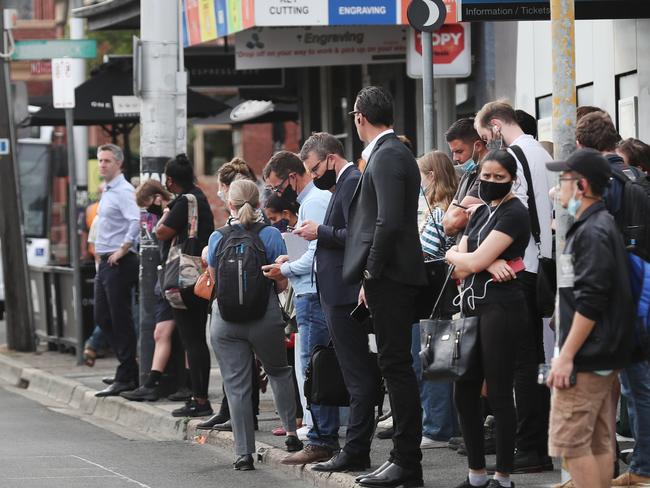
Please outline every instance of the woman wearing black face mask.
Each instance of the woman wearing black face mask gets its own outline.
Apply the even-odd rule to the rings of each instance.
[[[530,224],[527,208],[512,194],[512,185],[516,178],[517,168],[516,159],[505,150],[493,150],[484,158],[479,171],[479,197],[486,204],[479,207],[469,221],[460,244],[447,252],[446,258],[455,267],[455,277],[463,280],[462,290],[457,300],[461,302],[463,312],[468,316],[479,316],[479,346],[472,371],[456,382],[455,401],[468,454],[469,478],[458,488],[511,486],[509,475],[513,469],[516,420],[513,393],[515,358],[519,337],[527,319],[526,303],[517,279],[517,273],[523,270],[522,259],[530,237]],[[488,400],[496,420],[497,456],[495,480],[488,480],[485,465],[483,438],[483,424],[480,412],[480,394],[484,379],[487,386]]]
[[[297,203],[294,205],[290,205],[280,197],[274,194],[273,194],[267,198],[264,207],[264,213],[272,225],[282,232],[289,232],[293,230],[297,223],[298,217],[297,213],[298,209]]]

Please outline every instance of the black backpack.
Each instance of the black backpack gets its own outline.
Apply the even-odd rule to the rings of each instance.
[[[617,223],[623,234],[626,249],[646,261],[650,261],[650,179],[647,175],[627,169],[621,170],[613,169],[613,178],[622,183],[623,187],[621,210],[617,216]]]
[[[272,286],[272,281],[264,277],[261,267],[267,264],[265,248],[258,234],[268,224],[262,223],[256,223],[248,229],[240,225],[227,225],[217,230],[223,235],[218,245],[216,253],[216,280],[214,296],[217,302],[221,316],[224,320],[232,322],[243,322],[259,319],[265,315]]]

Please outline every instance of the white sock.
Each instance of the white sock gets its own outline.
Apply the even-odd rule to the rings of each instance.
[[[481,487],[485,486],[488,482],[488,478],[486,473],[478,474],[474,474],[470,472],[468,476],[469,482],[472,486]]]
[[[504,476],[496,474],[495,474],[493,479],[497,480],[502,487],[511,487],[511,483],[510,478],[509,476]]]

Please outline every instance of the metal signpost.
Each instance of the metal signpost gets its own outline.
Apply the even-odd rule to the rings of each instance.
[[[65,113],[68,166],[68,217],[69,235],[70,263],[73,270],[73,282],[74,320],[76,327],[76,354],[78,364],[83,364],[83,356],[84,334],[81,297],[81,280],[79,238],[77,226],[77,181],[74,146],[73,114],[75,105],[75,91],[72,60],[68,58],[52,59],[53,104],[57,108],[63,108]]]
[[[435,133],[434,120],[434,89],[432,32],[439,29],[444,23],[446,16],[446,8],[443,0],[413,0],[406,11],[410,25],[421,33],[423,80],[423,114],[424,152],[431,152],[434,148],[434,137]]]

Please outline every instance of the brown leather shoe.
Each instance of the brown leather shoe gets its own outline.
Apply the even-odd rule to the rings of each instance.
[[[327,447],[308,444],[303,449],[284,458],[280,463],[287,465],[304,465],[306,464],[320,462],[329,460],[333,455],[333,450]]]
[[[646,487],[650,486],[650,478],[638,475],[629,471],[612,480],[611,487]]]

